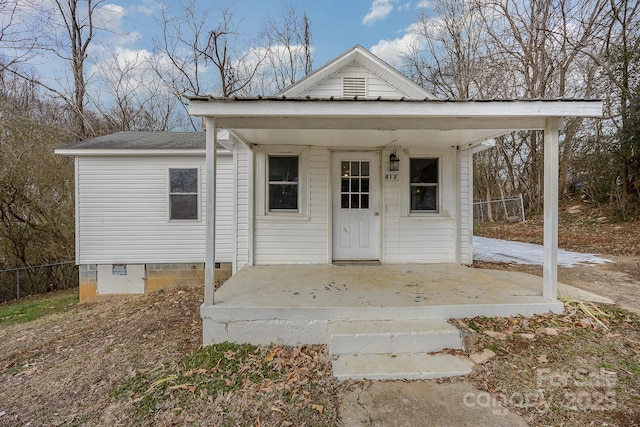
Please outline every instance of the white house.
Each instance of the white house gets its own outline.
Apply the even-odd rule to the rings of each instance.
[[[558,138],[564,116],[594,117],[603,114],[600,100],[440,100],[358,45],[275,96],[242,98],[191,97],[190,114],[203,118],[207,133],[203,144],[185,144],[177,135],[151,136],[148,148],[125,134],[126,143],[109,142],[115,135],[69,146],[56,152],[76,156],[77,211],[77,262],[94,283],[97,294],[129,291],[124,284],[100,286],[137,264],[147,277],[135,290],[151,289],[151,271],[157,267],[166,272],[187,267],[204,275],[205,299],[201,310],[204,345],[224,341],[263,343],[328,343],[332,352],[342,352],[345,343],[367,348],[371,336],[385,330],[386,340],[405,335],[410,343],[399,347],[423,353],[439,349],[432,338],[417,339],[414,332],[448,327],[423,323],[428,320],[465,316],[527,314],[563,310],[557,299],[557,265]],[[544,229],[545,259],[543,281],[462,267],[472,263],[472,156],[496,137],[515,130],[544,130]],[[214,293],[216,263],[230,262],[232,277]],[[179,174],[196,174],[198,186],[173,184],[172,170]],[[172,218],[173,203],[191,212],[188,218]],[[381,346],[398,349],[397,341]],[[365,346],[358,339],[363,336],[370,337]],[[415,349],[413,342],[429,344]]]
[[[205,229],[205,134],[192,132],[121,132],[57,148],[56,154],[75,156],[76,240],[76,262],[79,266],[81,302],[116,294],[136,294],[165,287],[204,282]],[[217,151],[218,164],[216,261],[215,265],[223,276],[229,276],[234,249],[234,195],[232,161],[231,153],[219,145]],[[222,143],[228,137],[228,132],[221,131],[218,138]]]

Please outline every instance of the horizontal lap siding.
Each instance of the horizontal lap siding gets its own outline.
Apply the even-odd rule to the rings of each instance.
[[[236,176],[237,184],[237,206],[236,210],[237,220],[237,224],[236,269],[244,268],[249,262],[249,148],[243,144],[236,144],[236,157],[235,161],[237,166]]]
[[[364,69],[357,64],[353,63],[330,77],[304,93],[304,95],[314,97],[331,97],[329,96],[340,97],[343,95],[342,90],[342,77],[367,77],[367,96],[375,98],[380,97],[388,99],[400,98],[406,96],[378,77]]]
[[[203,262],[205,250],[205,178],[204,157],[182,157],[178,158],[162,157],[145,158],[133,157],[80,157],[78,163],[78,224],[79,264],[186,262]],[[200,167],[200,221],[168,221],[168,167]],[[216,261],[227,262],[231,260],[233,221],[232,213],[233,203],[231,157],[219,155],[216,238]]]
[[[473,261],[473,243],[472,245],[473,231],[472,200],[472,153],[468,150],[458,152],[459,159],[460,187],[460,260],[461,264],[471,264]]]
[[[408,177],[405,179],[385,181],[385,225],[384,229],[385,249],[385,262],[392,263],[450,263],[456,261],[456,235],[455,231],[456,223],[455,217],[447,214],[402,214],[402,199],[409,196]],[[441,159],[441,174],[440,191],[445,193],[441,199],[442,203],[441,212],[454,212],[451,205],[456,202],[454,198],[445,197],[446,194],[455,194],[455,189],[448,178],[449,154],[443,153]],[[408,157],[406,161],[408,166]]]
[[[420,219],[405,217],[396,220],[388,219],[385,231],[386,253],[386,262],[414,262],[425,263],[454,262],[455,238],[454,221],[450,219],[435,218],[427,219]]]
[[[310,149],[309,156],[309,184],[310,202],[308,218],[274,217],[267,216],[257,217],[255,221],[254,242],[255,248],[254,263],[259,264],[289,264],[322,263],[328,262],[328,233],[327,176],[329,165],[329,151],[325,149]]]

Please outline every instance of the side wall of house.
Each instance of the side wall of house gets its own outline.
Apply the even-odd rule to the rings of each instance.
[[[204,156],[167,157],[83,156],[78,159],[77,183],[78,199],[77,214],[78,264],[204,262],[205,200],[205,179]],[[200,216],[198,220],[169,220],[168,168],[200,168]],[[233,193],[232,180],[232,164],[230,155],[219,155],[218,166],[216,220],[216,262],[231,262]]]
[[[76,163],[77,218],[76,223],[77,262],[80,266],[80,296],[83,301],[110,294],[139,293],[172,286],[202,283],[204,275],[205,231],[205,156],[157,156],[78,156]],[[217,170],[216,231],[216,259],[219,269],[218,277],[229,275],[231,271],[233,240],[233,211],[234,207],[233,166],[231,153],[219,150]],[[200,168],[199,220],[169,221],[169,168]]]

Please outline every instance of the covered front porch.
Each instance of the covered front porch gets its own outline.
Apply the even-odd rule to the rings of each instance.
[[[543,279],[529,274],[474,268],[456,264],[365,264],[342,265],[283,265],[246,267],[237,272],[215,293],[215,305],[201,307],[204,330],[204,345],[226,341],[266,344],[274,342],[287,345],[328,344],[330,325],[347,322],[372,322],[383,329],[386,321],[415,321],[483,316],[531,315],[549,312],[562,312],[563,306],[561,302],[543,297]],[[566,288],[560,285],[560,293],[566,292]]]

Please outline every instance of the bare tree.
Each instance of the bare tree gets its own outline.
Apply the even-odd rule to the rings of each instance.
[[[105,0],[52,0],[62,20],[63,28],[67,36],[60,49],[53,49],[54,53],[70,63],[73,80],[73,93],[69,103],[72,107],[76,116],[76,131],[79,137],[83,139],[87,134],[85,114],[84,114],[87,90],[87,84],[85,78],[85,61],[88,56],[88,49],[95,35],[94,17],[97,9]]]
[[[460,99],[483,97],[491,85],[491,76],[485,74],[487,56],[484,23],[478,13],[467,0],[436,0],[433,5],[433,14],[422,14],[418,21],[412,25],[411,30],[415,38],[415,43],[408,54],[403,57],[403,65],[414,80],[439,96]]]
[[[640,4],[634,1],[622,0],[610,0],[608,4],[608,28],[602,41],[605,47],[603,55],[593,57],[599,65],[604,79],[603,89],[609,94],[606,104],[611,119],[606,130],[611,142],[614,159],[613,183],[610,193],[618,195],[617,203],[624,215],[628,199],[633,196],[636,202],[640,201],[640,141],[638,136],[640,131],[639,121],[640,89]]]
[[[104,0],[52,0],[48,2],[40,1],[26,3],[16,2],[17,7],[12,9],[12,13],[20,14],[23,19],[31,23],[30,37],[13,37],[8,42],[8,46],[12,48],[16,55],[12,62],[16,64],[18,56],[23,59],[34,58],[39,54],[52,55],[68,63],[71,76],[70,87],[66,88],[64,83],[58,86],[44,79],[35,78],[33,74],[20,72],[26,70],[5,65],[3,69],[19,77],[43,87],[51,94],[63,100],[73,113],[75,118],[75,133],[77,139],[82,139],[91,134],[85,112],[87,100],[87,83],[85,73],[85,65],[89,55],[89,50],[97,31],[94,19]],[[26,31],[22,28],[18,32]]]
[[[73,197],[73,168],[70,159],[56,156],[51,147],[69,139],[64,125],[67,120],[65,108],[42,98],[41,86],[17,77],[12,73],[0,72],[0,171],[0,253],[5,267],[11,268],[73,260],[74,248]],[[23,285],[28,292],[46,290],[46,285],[53,282],[53,277],[40,275],[48,272],[28,270],[24,272]],[[12,295],[4,290],[0,281],[0,300]],[[16,288],[14,283],[8,289]]]
[[[261,75],[263,92],[269,93],[271,88],[276,92],[280,91],[311,72],[312,68],[311,24],[305,12],[301,15],[291,4],[278,18],[269,20],[261,34],[261,38],[265,40],[266,48],[266,53]]]
[[[109,129],[113,131],[155,130],[160,131],[168,131],[186,127],[187,125],[180,100],[176,98],[166,83],[158,78],[149,61],[149,55],[144,51],[136,52],[116,52],[99,63],[96,77],[99,81],[102,88],[94,102],[101,114],[109,124]]]
[[[225,97],[246,94],[255,75],[263,59],[256,52],[243,49],[243,35],[239,32],[237,23],[233,14],[227,5],[214,10],[200,8],[196,0],[190,0],[188,4],[181,4],[181,16],[171,15],[165,7],[157,20],[161,28],[161,36],[154,39],[155,51],[159,53],[153,65],[158,77],[164,81],[178,99],[191,95],[215,94]],[[197,123],[192,123],[193,128],[197,128]]]
[[[594,95],[594,65],[589,59],[589,52],[597,47],[592,42],[602,29],[603,9],[607,0],[590,0],[579,2],[568,0],[534,0],[524,3],[512,0],[477,0],[475,4],[482,15],[488,37],[488,46],[495,63],[501,64],[501,68],[496,70],[510,84],[501,86],[501,97],[535,99],[576,97],[588,98]],[[531,209],[536,210],[540,208],[542,201],[542,133],[537,131],[521,134],[526,149],[517,151],[527,154],[517,173],[529,177],[521,188]],[[571,153],[575,142],[574,137],[580,130],[582,120],[574,120],[566,123],[565,133],[561,139],[560,157],[561,191],[565,188]]]

